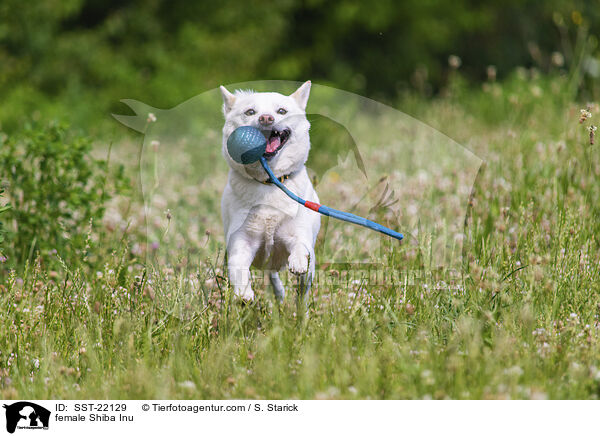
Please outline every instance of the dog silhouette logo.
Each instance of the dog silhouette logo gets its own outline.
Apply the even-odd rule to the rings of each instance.
[[[17,428],[22,429],[48,429],[51,412],[45,408],[34,403],[23,401],[3,406],[6,410],[6,428],[9,433],[14,433]]]

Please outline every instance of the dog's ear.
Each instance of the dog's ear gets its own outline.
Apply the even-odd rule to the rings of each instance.
[[[308,100],[310,92],[311,86],[311,81],[309,80],[304,83],[293,93],[289,96],[291,97],[296,100],[296,101],[302,110],[305,110]]]
[[[227,114],[231,109],[235,101],[235,95],[234,95],[227,90],[224,86],[220,86],[220,89],[222,94],[224,105],[223,104],[223,109],[224,115],[228,115]]]

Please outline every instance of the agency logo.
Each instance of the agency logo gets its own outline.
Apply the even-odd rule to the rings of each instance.
[[[6,410],[6,429],[10,434],[14,433],[16,429],[26,429],[30,430],[41,429],[47,430],[49,426],[50,415],[50,411],[43,407],[31,402],[22,401],[7,405],[2,405]]]

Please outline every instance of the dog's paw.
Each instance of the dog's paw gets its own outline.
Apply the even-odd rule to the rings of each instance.
[[[288,268],[291,273],[298,275],[306,274],[308,272],[309,262],[309,253],[305,251],[296,251],[289,256],[288,261]]]
[[[249,286],[244,289],[240,288],[236,289],[234,289],[234,292],[235,296],[245,302],[250,302],[254,300],[254,292]]]

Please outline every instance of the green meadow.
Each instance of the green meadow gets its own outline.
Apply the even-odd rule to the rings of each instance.
[[[484,163],[467,198],[460,265],[450,278],[426,263],[417,251],[398,248],[411,246],[382,242],[377,269],[388,277],[370,284],[368,270],[363,277],[317,259],[319,277],[307,299],[307,314],[298,308],[292,276],[285,301],[279,306],[265,282],[256,278],[257,300],[245,306],[233,299],[224,268],[224,245],[218,204],[226,176],[223,162],[210,180],[192,192],[177,187],[194,185],[194,171],[166,171],[174,181],[151,219],[146,208],[139,158],[143,138],[121,130],[114,141],[78,136],[59,127],[32,127],[24,134],[4,135],[4,162],[25,162],[18,175],[7,165],[4,198],[13,208],[4,211],[3,273],[0,282],[0,394],[1,398],[115,398],[486,399],[597,399],[600,390],[599,297],[600,155],[596,144],[590,145],[590,127],[599,115],[598,105],[576,102],[567,76],[541,76],[533,70],[521,69],[502,82],[487,81],[478,87],[466,86],[458,76],[446,95],[431,99],[409,94],[395,106],[482,156]],[[57,216],[35,200],[48,197],[47,189],[56,193]],[[362,149],[366,164],[386,166],[376,161],[379,150]],[[54,158],[55,177],[41,178],[39,171]],[[361,239],[349,236],[340,240],[360,252]],[[32,148],[46,157],[47,162],[24,158]],[[220,137],[216,137],[214,159],[219,159]],[[400,204],[412,194],[396,191]],[[160,158],[169,169],[168,152]],[[84,163],[74,166],[75,152]],[[313,153],[320,153],[313,137]],[[367,232],[371,241],[381,236]]]

